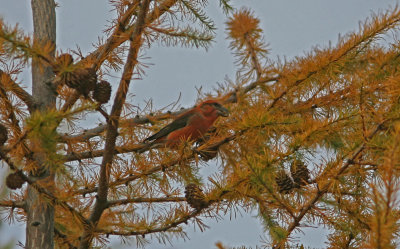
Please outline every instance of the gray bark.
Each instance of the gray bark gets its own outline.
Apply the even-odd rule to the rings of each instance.
[[[54,208],[52,204],[47,201],[32,187],[28,185],[28,190],[26,203],[27,213],[26,240],[25,248],[32,249],[43,249],[54,248]],[[55,4],[54,0],[31,0],[34,29],[34,41],[43,44],[47,42],[52,42],[55,46],[56,36],[56,23]],[[32,94],[39,110],[42,112],[55,107],[55,103],[56,97],[52,89],[48,86],[53,77],[53,73],[51,67],[42,63],[40,60],[33,59],[32,64]],[[54,175],[46,169],[41,169],[41,159],[43,155],[38,154],[34,155],[41,173],[39,177],[32,173],[31,177],[39,182],[44,182],[54,184]]]
[[[52,42],[54,45],[56,41],[56,22],[55,5],[54,0],[32,0],[31,3],[32,7],[34,30],[34,38],[36,42],[43,44],[47,42]],[[39,65],[42,63],[37,60],[32,60],[32,78],[33,96],[40,109],[44,111],[47,109],[55,106],[55,101],[56,97],[52,89],[48,85],[54,75],[51,68],[46,65]]]

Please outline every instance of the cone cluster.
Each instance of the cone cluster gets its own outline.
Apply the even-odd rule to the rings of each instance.
[[[301,161],[297,159],[293,161],[290,169],[291,177],[284,171],[283,170],[279,172],[278,173],[275,178],[275,181],[278,187],[280,193],[286,194],[290,192],[292,190],[296,188],[300,188],[310,183],[311,183],[310,176],[310,172],[305,164]]]
[[[9,188],[14,190],[17,189],[21,188],[22,186],[25,182],[25,180],[21,178],[21,176],[16,172],[17,173],[12,173],[7,176],[6,179],[6,186]]]
[[[70,88],[73,88],[86,97],[88,97],[89,93],[93,91],[93,98],[101,104],[107,103],[109,101],[111,94],[111,86],[109,82],[105,81],[101,81],[97,84],[97,75],[96,70],[90,67],[84,68],[69,69],[64,71],[65,72],[60,73],[61,69],[73,65],[73,58],[70,54],[64,53],[56,58],[56,65],[54,68],[54,72],[59,75],[61,84],[66,85]]]
[[[111,85],[108,81],[103,80],[96,84],[96,85],[93,92],[93,98],[98,102],[101,104],[107,103],[110,99],[112,90]]]
[[[193,208],[200,210],[208,206],[208,204],[206,200],[205,201],[205,196],[203,192],[199,186],[193,183],[189,184],[185,187],[185,195],[187,203]]]
[[[8,134],[7,129],[4,125],[0,124],[0,146],[3,146],[7,140],[8,138]]]

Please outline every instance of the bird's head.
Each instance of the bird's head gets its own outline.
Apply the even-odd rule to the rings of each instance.
[[[217,114],[218,116],[222,116],[225,117],[229,116],[229,111],[218,102],[219,101],[213,100],[208,100],[199,104],[198,106],[204,115],[209,116]]]

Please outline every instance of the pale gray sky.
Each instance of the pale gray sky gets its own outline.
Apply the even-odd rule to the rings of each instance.
[[[300,56],[316,45],[326,46],[329,41],[336,42],[339,33],[343,34],[357,29],[359,22],[364,20],[374,12],[395,6],[398,1],[392,0],[243,0],[235,0],[235,7],[249,6],[261,20],[261,26],[265,32],[265,39],[269,46],[271,59]],[[180,48],[168,48],[155,46],[144,55],[150,58],[145,61],[152,64],[147,70],[143,80],[133,82],[131,92],[135,95],[132,99],[134,103],[142,105],[144,100],[153,99],[154,107],[162,107],[176,100],[180,92],[182,96],[180,103],[183,107],[194,105],[197,94],[196,87],[201,87],[208,91],[219,82],[223,82],[226,75],[234,79],[235,69],[233,62],[233,57],[228,49],[224,25],[225,17],[215,4],[211,4],[209,10],[218,27],[216,43],[208,51]],[[113,15],[107,1],[93,0],[60,0],[57,15],[58,34],[57,45],[64,50],[69,48],[75,49],[77,44],[84,53],[92,51],[92,44],[97,42],[97,38],[101,33],[108,21]],[[226,219],[218,222],[212,221],[206,222],[211,228],[204,233],[189,227],[190,241],[174,241],[173,245],[162,245],[155,241],[146,248],[154,249],[179,249],[190,248],[194,249],[215,248],[215,242],[220,241],[229,246],[238,246],[243,245],[255,247],[259,242],[263,232],[260,224],[253,214],[247,214],[243,212],[243,216],[235,218],[223,217]],[[17,23],[28,32],[32,32],[30,5],[30,1],[22,0],[0,0],[0,16],[8,23],[12,25]],[[298,239],[313,247],[323,248],[327,233],[318,229],[308,228],[303,230],[304,234],[300,233],[296,234]],[[25,243],[23,224],[14,224],[10,226],[4,224],[0,229],[0,245],[12,237]],[[114,72],[112,81],[117,82],[119,74]],[[26,77],[26,85],[30,85],[30,78]],[[112,248],[116,248],[117,243],[113,243]]]

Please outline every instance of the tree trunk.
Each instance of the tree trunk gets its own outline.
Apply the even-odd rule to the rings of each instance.
[[[31,249],[43,249],[54,248],[54,208],[51,203],[42,198],[40,194],[32,187],[28,185],[28,191],[26,203],[27,210],[26,244],[26,248]],[[55,4],[54,0],[31,0],[34,29],[34,42],[42,44],[52,42],[55,46],[56,38],[56,23]],[[47,65],[43,65],[40,60],[33,59],[32,64],[32,95],[36,102],[38,108],[41,112],[45,112],[49,109],[54,108],[56,97],[52,89],[48,86],[54,75],[51,68]],[[46,169],[42,169],[41,162],[43,155],[35,154],[34,157],[37,162],[40,174],[39,176],[31,173],[32,178],[39,182],[46,182],[46,185],[50,184],[54,184],[54,175]]]

